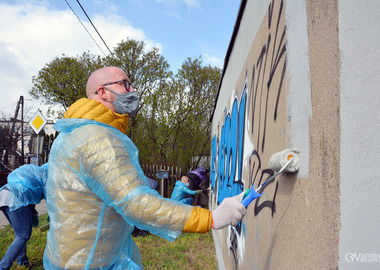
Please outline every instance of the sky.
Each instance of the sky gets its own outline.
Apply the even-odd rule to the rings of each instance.
[[[156,47],[168,62],[174,74],[188,57],[194,59],[201,56],[204,65],[210,65],[222,68],[237,16],[240,5],[240,0],[0,0],[0,113],[13,115],[20,96],[24,96],[24,103],[31,116],[39,109],[46,115],[46,107],[42,106],[40,100],[33,99],[28,93],[32,87],[32,77],[37,75],[39,70],[54,59],[63,55],[73,57],[86,52],[101,56],[110,53],[80,7],[79,2],[111,51],[123,40],[129,38],[145,42],[147,49]]]

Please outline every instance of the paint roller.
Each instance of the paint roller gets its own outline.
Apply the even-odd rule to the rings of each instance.
[[[270,183],[274,180],[276,176],[284,172],[293,173],[297,172],[299,169],[299,165],[300,161],[299,156],[299,151],[295,149],[286,149],[276,153],[272,155],[269,161],[269,165],[272,170],[277,172],[269,178],[255,190],[254,188],[248,189],[245,193],[243,197],[242,204],[247,208],[250,203],[255,199],[261,196],[264,193],[260,193],[262,188]]]

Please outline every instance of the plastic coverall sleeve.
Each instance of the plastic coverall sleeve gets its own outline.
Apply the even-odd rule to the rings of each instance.
[[[197,193],[195,192],[197,191],[193,190],[188,189],[190,188],[184,187],[182,191],[183,192],[190,195],[194,195]]]
[[[179,201],[183,199],[186,194],[193,195],[197,194],[196,193],[196,192],[189,189],[185,186],[185,184],[180,181],[177,181],[173,190],[171,197],[171,199]]]
[[[100,136],[94,136],[85,142],[81,148],[80,155],[80,168],[82,177],[85,181],[87,186],[105,202],[109,206],[113,208],[130,224],[151,232],[172,241],[180,234],[186,222],[191,217],[192,207],[161,197],[157,191],[151,189],[147,180],[139,164],[138,157],[138,152],[136,147],[127,136],[119,132],[111,132],[108,128],[108,132],[102,132]]]
[[[9,200],[9,207],[11,211],[13,211],[23,206],[26,206],[30,204],[37,204],[41,202],[41,200],[45,198],[45,184],[48,176],[47,169],[48,165],[46,163],[40,167],[36,165],[30,164],[26,164],[16,169],[10,173],[7,179],[7,186],[11,193]]]

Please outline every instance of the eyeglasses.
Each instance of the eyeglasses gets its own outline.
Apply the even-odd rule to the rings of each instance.
[[[101,86],[106,86],[108,85],[124,83],[124,85],[128,93],[130,91],[131,83],[126,79],[122,80],[117,81],[104,84]]]

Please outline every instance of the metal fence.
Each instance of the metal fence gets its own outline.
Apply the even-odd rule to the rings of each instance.
[[[163,197],[170,198],[173,189],[176,181],[180,179],[182,172],[182,168],[172,166],[152,165],[142,165],[142,168],[146,176],[156,181],[160,184],[159,187],[159,192]],[[169,172],[168,177],[167,179],[157,177],[157,173],[160,171],[164,171],[164,170]]]

